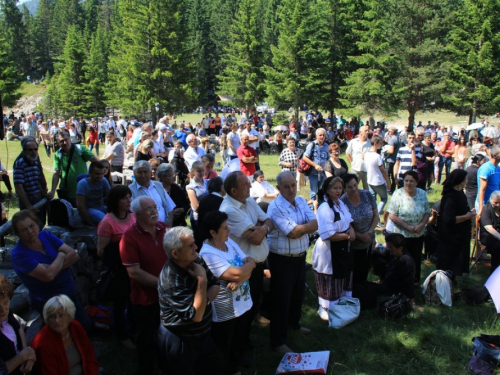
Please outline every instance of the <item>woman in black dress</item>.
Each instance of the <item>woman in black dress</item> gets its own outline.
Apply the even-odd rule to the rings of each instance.
[[[438,221],[438,231],[440,240],[437,251],[437,269],[444,270],[451,270],[454,276],[459,276],[468,271],[470,252],[471,228],[471,219],[475,217],[476,213],[470,210],[467,203],[467,199],[463,191],[467,180],[467,172],[459,169],[454,169],[443,183],[443,189]]]

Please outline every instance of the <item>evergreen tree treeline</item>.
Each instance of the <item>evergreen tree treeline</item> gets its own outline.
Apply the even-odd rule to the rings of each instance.
[[[30,75],[34,80],[45,76],[49,87],[45,94],[44,109],[50,115],[74,115],[95,116],[103,114],[107,107],[119,108],[121,113],[156,118],[164,114],[213,101],[216,95],[229,96],[234,106],[249,107],[265,100],[280,109],[297,108],[303,105],[333,113],[340,107],[353,109],[352,114],[372,115],[376,112],[391,114],[402,109],[408,110],[408,125],[413,125],[416,111],[428,108],[445,108],[469,116],[472,123],[478,115],[497,112],[500,101],[500,26],[495,17],[500,13],[500,0],[159,0],[40,0],[36,14],[30,14],[26,6],[19,7],[16,0],[0,0],[0,97],[4,106],[16,99],[18,83]]]

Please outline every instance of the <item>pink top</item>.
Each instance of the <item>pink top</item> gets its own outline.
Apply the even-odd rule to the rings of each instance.
[[[124,234],[129,228],[135,224],[136,219],[133,213],[129,213],[130,218],[128,222],[125,223],[117,221],[109,212],[101,221],[98,226],[97,231],[98,236],[105,237],[111,237],[111,242],[119,242]]]

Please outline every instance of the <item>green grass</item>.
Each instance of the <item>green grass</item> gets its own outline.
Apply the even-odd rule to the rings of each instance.
[[[466,374],[470,354],[471,338],[481,332],[495,334],[499,328],[494,305],[488,304],[472,307],[461,301],[454,303],[453,307],[427,307],[424,314],[413,314],[399,320],[385,320],[379,317],[376,310],[363,311],[356,322],[340,330],[328,329],[326,323],[320,320],[316,314],[317,306],[317,298],[307,291],[303,309],[302,325],[312,329],[311,335],[305,337],[290,331],[287,343],[292,349],[301,352],[327,350],[331,351],[328,374],[430,374]],[[100,360],[100,365],[106,368],[110,374],[134,374],[137,361],[136,354],[121,348],[113,334],[103,333],[97,335],[97,349]],[[253,329],[253,339],[265,345],[254,350],[255,373],[264,375],[273,374],[282,356],[269,349],[269,328],[255,325]],[[13,162],[21,150],[19,142],[1,141],[0,146],[0,159],[11,171]],[[262,155],[261,166],[265,172],[267,180],[274,185],[276,177],[280,171],[276,155]],[[480,285],[487,278],[488,269],[481,266],[474,270],[464,286],[470,288]],[[52,160],[47,158],[44,151],[41,147],[39,153],[43,164],[46,177],[50,184],[52,173]],[[7,201],[8,214],[10,218],[17,210],[17,199]],[[432,185],[437,190],[428,196],[431,205],[440,198],[440,187]],[[307,273],[307,283],[315,295],[316,291],[312,270]],[[422,281],[436,267],[422,265]],[[310,188],[306,185],[299,194],[308,197]],[[308,260],[311,261],[311,249],[308,253]],[[381,241],[380,233],[376,234]],[[4,185],[2,191],[6,191]]]
[[[31,84],[33,83],[23,82],[19,91],[21,92],[23,97],[25,97],[40,94],[46,89],[44,82],[40,84],[35,85]]]

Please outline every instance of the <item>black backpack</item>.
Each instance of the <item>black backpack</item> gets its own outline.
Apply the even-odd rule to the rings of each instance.
[[[57,198],[50,201],[48,207],[48,224],[51,225],[63,227],[73,230],[75,225],[75,217],[73,207],[69,202],[63,199],[57,199]]]

